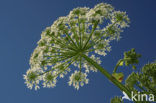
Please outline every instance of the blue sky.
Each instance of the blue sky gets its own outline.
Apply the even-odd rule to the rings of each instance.
[[[67,15],[73,8],[81,6],[82,7],[86,6],[88,7],[92,7],[98,3],[103,2],[112,4],[117,10],[126,11],[129,16],[131,20],[130,27],[126,29],[122,34],[122,39],[118,42],[112,42],[112,50],[107,56],[103,58],[102,66],[110,72],[112,71],[114,66],[118,59],[122,58],[122,53],[135,47],[137,52],[142,54],[138,68],[142,67],[145,63],[150,62],[155,60],[156,56],[156,12],[155,14],[156,8],[156,0],[0,0],[0,67],[0,103],[109,103],[111,97],[118,95],[122,95],[119,89],[111,83],[100,73],[90,73],[89,75],[90,83],[81,88],[80,88],[79,92],[72,87],[69,87],[67,83],[68,79],[67,77],[64,79],[60,79],[56,87],[52,89],[41,89],[37,91],[27,89],[24,83],[23,75],[29,67],[29,59],[31,54],[36,46],[37,41],[40,39],[40,34],[46,27],[51,25],[58,17]],[[124,69],[125,74],[128,75],[131,70],[129,69]],[[125,102],[128,103],[128,101]]]

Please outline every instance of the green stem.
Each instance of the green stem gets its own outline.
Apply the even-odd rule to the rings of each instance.
[[[73,45],[77,48],[78,48],[74,41],[73,40],[68,33],[65,33],[65,34],[71,41]]]
[[[76,42],[75,44],[79,47],[79,42],[78,35],[76,30],[71,30],[73,33],[75,38],[73,38],[77,41]],[[71,29],[77,29],[75,27],[71,26]]]
[[[55,70],[56,69],[60,66],[64,65],[64,64],[67,64],[67,66],[65,66],[64,70],[71,65],[75,61],[77,60],[78,56],[77,55],[71,58],[63,63],[55,67],[55,68],[52,68],[52,69],[45,71],[44,73],[39,74],[38,76],[40,76],[51,71]],[[68,64],[67,63],[68,63]]]
[[[101,41],[101,40],[105,40],[100,38],[103,37],[104,34],[107,34],[104,32],[102,33],[101,33],[97,39],[96,41],[96,37],[93,41],[95,41],[95,44],[99,44],[97,43]],[[112,24],[111,25],[112,28],[117,22],[118,21],[115,22]],[[105,38],[106,38],[110,36],[106,36]]]
[[[120,59],[116,65],[113,72],[114,74],[116,72],[118,67],[119,67],[120,63],[124,61],[121,59]]]
[[[83,47],[83,41],[86,30],[85,26],[85,22],[83,22],[83,28],[81,40],[81,47]]]
[[[66,43],[62,43],[63,41],[62,40],[57,38],[58,37],[53,36],[54,39],[55,37],[56,43],[61,44],[59,45],[67,48],[71,50],[75,50],[76,49],[72,47],[65,44]],[[69,37],[70,37],[70,36],[69,35]]]
[[[111,74],[109,73],[103,68],[93,60],[91,59],[87,56],[85,54],[81,54],[81,55],[85,60],[91,64],[96,68],[105,76],[115,85],[122,91],[124,91],[131,99],[131,94],[129,90],[122,84],[119,82],[114,78],[113,78]]]
[[[91,38],[95,30],[98,25],[99,21],[97,21],[94,25],[92,29],[92,31],[89,36],[88,39],[85,44],[83,48],[84,49],[87,45]]]
[[[76,61],[78,57],[79,56],[77,56],[69,61],[71,62],[67,64],[69,65],[66,65],[64,68],[65,71],[74,61]],[[64,71],[61,71],[61,72],[56,75],[58,75],[62,73]]]
[[[82,69],[82,57],[80,55],[80,73]]]
[[[80,18],[78,14],[78,21],[79,33],[80,45],[79,43],[80,46],[80,50],[81,48],[81,34],[80,30],[81,32],[80,25]]]

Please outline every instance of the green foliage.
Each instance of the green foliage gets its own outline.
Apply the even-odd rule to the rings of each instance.
[[[125,85],[128,90],[131,91],[132,91],[137,94],[139,91],[141,95],[142,94],[151,94],[155,95],[156,98],[156,60],[155,62],[146,64],[146,65],[141,68],[140,71],[134,71],[129,75],[125,81]],[[134,51],[136,50],[134,49],[129,50],[131,51],[124,52],[124,58],[119,60],[116,65],[114,69],[114,71],[112,75],[113,76],[118,80],[117,76],[118,77],[119,77],[119,73],[117,73],[117,68],[120,66],[126,66],[123,68],[126,68],[128,66],[132,66],[133,69],[136,69],[136,64],[140,63],[139,62],[139,58],[142,56]],[[141,102],[144,103],[150,103],[146,101],[143,101],[145,102]],[[118,97],[114,98],[114,99],[118,99],[116,98]],[[113,103],[112,101],[111,103]],[[116,103],[115,101],[114,103]],[[119,103],[121,103],[120,101]],[[138,103],[137,101],[136,103]]]
[[[111,99],[111,103],[125,103],[120,99],[122,98],[117,96]]]
[[[149,63],[142,67],[140,72],[135,72],[137,73],[132,72],[128,77],[126,80],[126,85],[125,83],[126,87],[128,87],[132,92],[132,90],[138,92],[136,91],[140,91],[142,93],[149,94],[153,94],[156,98],[156,62],[152,62],[154,63]]]
[[[117,70],[119,66],[130,66],[131,65],[133,69],[136,69],[136,64],[140,63],[139,62],[139,58],[142,56],[140,54],[136,53],[134,48],[129,51],[125,52],[124,53],[124,58],[119,60],[116,65],[113,72],[115,73]]]
[[[151,82],[155,84],[156,87],[156,60],[155,62],[147,64],[142,68],[142,73],[146,76],[152,79]]]
[[[156,62],[152,63],[150,63],[145,65],[142,69],[141,72],[143,72],[139,74],[139,78],[138,79],[140,83],[140,85],[146,89],[146,93],[147,92],[154,94],[156,97]]]
[[[133,87],[137,82],[137,74],[133,72],[127,77],[127,78],[125,82],[126,82],[126,86]]]
[[[136,53],[134,48],[129,51],[124,53],[124,61],[126,66],[132,65],[133,69],[135,69],[136,68],[134,64],[138,64],[139,62],[139,60],[138,60],[141,56],[141,55]]]

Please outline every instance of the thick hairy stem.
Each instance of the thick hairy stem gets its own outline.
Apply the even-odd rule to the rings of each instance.
[[[113,78],[111,74],[109,73],[103,68],[93,60],[87,56],[83,54],[81,54],[81,55],[85,60],[91,64],[96,68],[105,76],[115,85],[122,91],[124,91],[129,97],[130,99],[131,97],[131,93],[130,92],[123,84],[119,82],[114,78]]]

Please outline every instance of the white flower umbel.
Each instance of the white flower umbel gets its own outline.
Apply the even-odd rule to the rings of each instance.
[[[77,89],[78,90],[80,86],[83,86],[84,84],[88,84],[89,80],[88,78],[87,80],[87,74],[79,71],[75,71],[70,77],[69,79],[71,80],[68,82],[69,86],[73,85],[75,89]]]
[[[88,56],[93,60],[100,64],[101,62],[100,58],[95,56],[104,57],[111,49],[110,42],[114,40],[120,40],[120,34],[123,30],[123,28],[127,27],[129,23],[129,19],[125,12],[117,11],[109,4],[101,3],[95,6],[95,7],[90,9],[86,7],[82,8],[76,8],[70,11],[69,15],[63,17],[59,17],[50,27],[48,27],[42,32],[41,37],[37,44],[38,44],[36,48],[32,54],[30,60],[30,68],[24,76],[28,88],[32,89],[33,85],[37,90],[39,87],[39,82],[42,81],[44,87],[56,87],[56,78],[58,77],[63,78],[70,70],[69,66],[74,64],[75,68],[73,69],[79,69],[81,80],[86,80],[81,82],[81,86],[82,85],[87,82],[86,75],[82,71],[89,73],[89,71],[97,72],[97,70],[92,64],[86,61],[82,55],[84,54]],[[77,70],[71,77],[71,81],[78,90],[79,87],[78,82],[81,81],[73,82],[72,79],[78,72]]]
[[[43,87],[48,87],[48,88],[52,87],[52,88],[56,86],[56,81],[57,83],[56,77],[57,79],[57,74],[54,70],[54,72],[49,72],[44,74],[43,77]]]
[[[26,80],[25,83],[26,84],[28,88],[32,89],[33,87],[34,86],[35,86],[35,90],[39,89],[40,88],[39,85],[39,81],[43,79],[39,76],[38,76],[41,72],[42,74],[42,70],[34,71],[36,70],[30,69],[26,72],[26,75],[23,75],[25,80]]]

